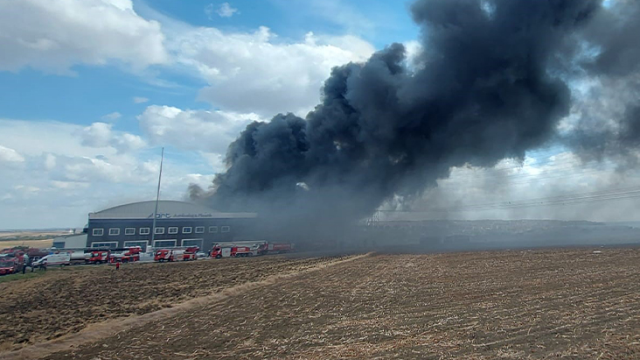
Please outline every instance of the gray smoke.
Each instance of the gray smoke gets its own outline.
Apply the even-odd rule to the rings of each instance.
[[[228,169],[216,177],[210,194],[194,187],[191,191],[194,198],[204,199],[217,209],[249,211],[254,210],[285,225],[297,223],[307,232],[314,223],[346,224],[370,215],[382,204],[393,198],[412,198],[448,176],[451,168],[466,165],[491,167],[504,158],[522,159],[527,151],[560,139],[580,147],[593,140],[600,144],[619,140],[596,130],[595,124],[575,126],[572,132],[557,136],[558,123],[575,108],[570,87],[571,79],[589,73],[610,77],[626,76],[637,68],[638,49],[627,50],[635,42],[633,29],[638,30],[637,16],[616,27],[611,24],[627,13],[617,8],[605,9],[599,0],[419,0],[411,8],[413,18],[421,27],[421,41],[424,51],[415,62],[421,66],[408,68],[405,49],[401,44],[393,44],[375,54],[364,64],[351,63],[335,68],[322,89],[322,102],[303,119],[292,114],[278,114],[269,122],[253,122],[229,147],[226,161]],[[627,133],[633,131],[629,141],[638,142],[637,109],[626,113]],[[616,6],[638,9],[636,2],[619,1]],[[592,47],[598,49],[597,56],[584,56]],[[577,124],[595,121],[584,117]]]
[[[623,170],[637,164],[638,158],[637,149],[640,144],[640,39],[637,35],[640,31],[640,2],[631,0],[611,1],[606,11],[599,11],[585,29],[582,40],[582,45],[591,56],[584,56],[577,61],[577,68],[582,72],[575,77],[593,83],[586,95],[574,97],[573,112],[577,118],[569,132],[563,135],[563,140],[585,160],[610,158],[619,164],[618,170]]]

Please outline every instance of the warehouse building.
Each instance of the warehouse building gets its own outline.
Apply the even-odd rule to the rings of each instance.
[[[81,249],[85,248],[87,241],[87,234],[70,234],[68,235],[60,236],[53,239],[52,247],[58,249]]]
[[[248,235],[255,226],[257,215],[253,213],[223,213],[201,205],[187,202],[162,200],[158,202],[158,208],[155,227],[155,235],[152,240],[153,217],[156,201],[139,202],[122,205],[89,214],[86,245],[90,248],[119,248],[131,246],[141,246],[145,252],[149,247],[158,248],[197,246],[203,251],[209,251],[214,243],[245,240]]]

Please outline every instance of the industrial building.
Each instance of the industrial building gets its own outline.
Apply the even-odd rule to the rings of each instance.
[[[204,251],[209,251],[214,243],[244,240],[255,226],[257,215],[253,213],[223,213],[201,205],[187,202],[162,200],[158,204],[154,235],[152,239],[153,217],[156,201],[137,202],[118,206],[89,214],[88,225],[86,231],[87,235],[86,246],[90,248],[119,248],[131,246],[141,246],[145,252],[149,247],[158,248],[197,246]]]
[[[71,234],[67,235],[61,236],[53,238],[53,243],[52,247],[58,249],[82,249],[86,247],[87,241],[87,234]]]

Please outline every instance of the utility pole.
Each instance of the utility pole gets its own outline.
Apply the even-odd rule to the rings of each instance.
[[[151,232],[151,244],[152,248],[154,243],[155,237],[155,231],[156,223],[158,208],[160,189],[163,164],[164,154],[164,147],[162,147],[161,154],[161,159],[159,175],[157,190],[157,194],[156,198],[155,209],[153,215],[153,220]]]

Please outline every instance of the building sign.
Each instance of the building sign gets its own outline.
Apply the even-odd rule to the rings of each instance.
[[[211,213],[180,213],[176,214],[166,213],[157,213],[156,216],[157,219],[184,218],[213,218],[215,214]],[[153,217],[153,213],[152,213],[146,218],[152,219]]]

